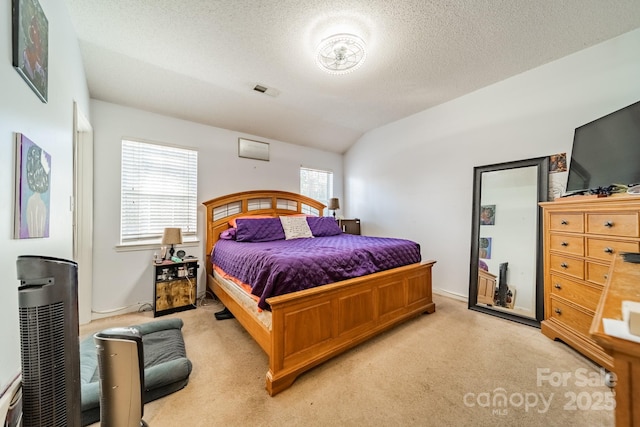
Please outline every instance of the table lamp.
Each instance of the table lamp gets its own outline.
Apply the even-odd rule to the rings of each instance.
[[[173,256],[175,251],[174,244],[181,244],[182,242],[181,228],[165,228],[163,233],[162,244],[165,245],[171,245],[169,251],[169,259]]]
[[[334,220],[336,217],[336,213],[335,211],[340,208],[339,201],[339,199],[337,198],[331,198],[329,199],[328,208],[329,210],[333,210],[333,214]]]

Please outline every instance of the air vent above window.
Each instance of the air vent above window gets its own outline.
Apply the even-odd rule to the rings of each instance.
[[[271,88],[260,84],[256,84],[253,90],[274,97],[278,96],[280,93],[277,89]]]

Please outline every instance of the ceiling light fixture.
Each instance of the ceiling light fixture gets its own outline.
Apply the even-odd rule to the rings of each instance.
[[[350,34],[337,34],[323,40],[318,47],[316,60],[321,69],[331,74],[346,74],[351,72],[360,67],[366,58],[365,43],[360,37]]]

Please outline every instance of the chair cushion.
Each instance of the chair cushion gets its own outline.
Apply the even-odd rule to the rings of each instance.
[[[181,329],[184,323],[178,318],[173,318],[132,326],[138,330],[142,336],[144,360],[144,404],[176,391],[186,386],[192,367],[190,360],[186,356],[186,351]],[[82,420],[83,426],[99,421],[100,413],[100,403],[99,372],[96,348],[92,334],[80,342],[81,398]]]

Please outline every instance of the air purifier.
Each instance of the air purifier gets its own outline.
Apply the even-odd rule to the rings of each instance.
[[[24,427],[81,427],[81,405],[78,304],[77,293],[77,265],[74,261],[42,256],[19,256],[17,260],[17,275],[20,282],[18,289],[22,380],[22,421]]]
[[[102,427],[134,427],[147,426],[142,419],[143,415],[144,363],[142,337],[139,331],[134,328],[110,328],[94,334],[98,357],[100,389],[100,418]]]

